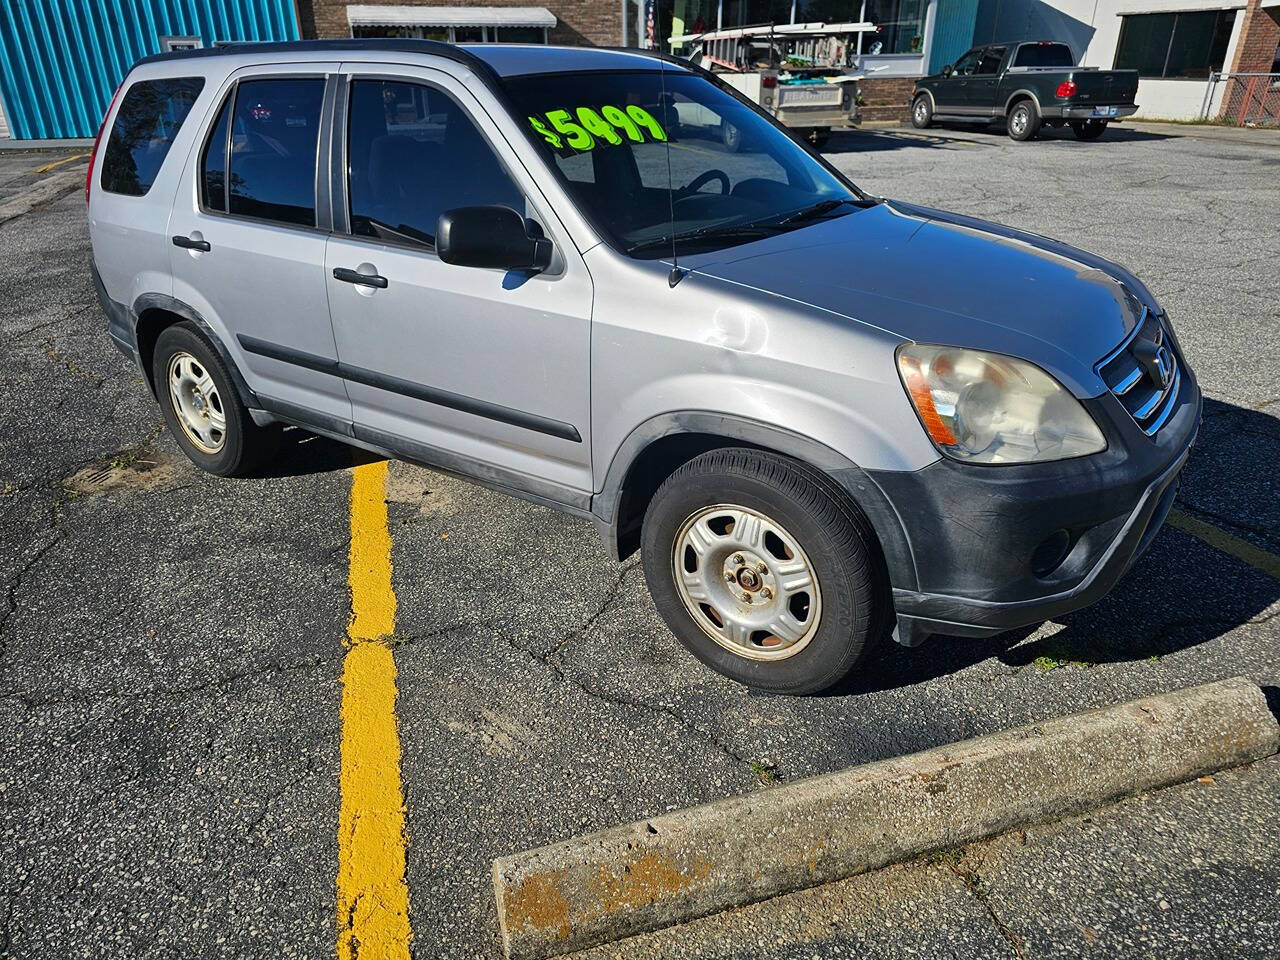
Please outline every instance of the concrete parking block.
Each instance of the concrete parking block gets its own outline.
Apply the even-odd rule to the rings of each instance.
[[[626,825],[495,860],[493,874],[504,953],[513,960],[548,957],[656,929],[980,839],[1021,826],[1053,820],[1135,794],[1269,756],[1280,748],[1280,730],[1261,689],[1248,679],[1235,678],[1047,721],[907,756],[856,767]]]

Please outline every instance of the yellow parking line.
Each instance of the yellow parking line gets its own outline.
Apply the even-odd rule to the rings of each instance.
[[[36,175],[46,173],[58,167],[76,160],[87,158],[89,154],[79,154],[59,159],[42,165],[35,170]]]
[[[1211,546],[1236,558],[1277,580],[1280,580],[1280,557],[1255,546],[1248,542],[1225,532],[1217,527],[1177,510],[1171,510],[1168,519],[1171,525],[1202,540]]]
[[[337,879],[338,960],[406,960],[411,936],[408,889],[405,879],[405,813],[400,770],[400,748],[395,710],[397,692],[395,659],[387,641],[395,630],[396,600],[391,581],[391,547],[385,493],[388,463],[380,462],[354,467],[351,494],[349,574],[352,608],[343,678],[341,772],[341,802],[339,816],[339,859]]]

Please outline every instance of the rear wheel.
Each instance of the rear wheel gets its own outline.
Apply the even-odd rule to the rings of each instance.
[[[796,461],[752,449],[724,449],[703,454],[681,467],[663,483],[648,506],[642,530],[643,561],[647,580],[657,608],[672,631],[697,658],[732,679],[760,690],[786,694],[813,694],[834,684],[856,667],[878,636],[885,590],[874,535],[868,523],[826,476]]]
[[[1022,100],[1015,104],[1008,115],[1007,122],[1008,135],[1016,141],[1029,141],[1035,137],[1039,129],[1041,121],[1033,102],[1029,100]]]
[[[925,129],[931,125],[933,117],[933,110],[928,95],[919,95],[912,105],[911,121],[913,126],[918,129]]]
[[[1093,140],[1100,137],[1107,127],[1107,122],[1103,120],[1089,120],[1085,121],[1071,121],[1071,128],[1076,138],[1083,140]]]
[[[272,447],[272,432],[255,425],[247,409],[241,401],[225,365],[193,323],[181,322],[163,330],[156,341],[152,369],[156,393],[169,429],[186,455],[204,470],[222,476],[241,476],[252,472]]]

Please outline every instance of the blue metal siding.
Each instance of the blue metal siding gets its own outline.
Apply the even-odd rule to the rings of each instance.
[[[931,74],[939,72],[944,65],[951,64],[974,45],[974,32],[978,9],[978,0],[938,0],[935,25],[927,70]]]
[[[199,36],[206,47],[225,41],[274,41],[299,39],[293,0],[0,0],[0,89],[13,137],[22,139],[94,137],[114,91],[137,59],[160,52],[160,36]]]

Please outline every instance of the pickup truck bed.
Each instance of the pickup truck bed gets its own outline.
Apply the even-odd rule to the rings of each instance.
[[[1137,70],[1106,70],[1074,66],[1074,57],[1065,43],[1041,42],[992,44],[972,49],[940,73],[917,80],[911,99],[912,121],[916,127],[926,127],[938,116],[1004,119],[1014,140],[1031,140],[1044,123],[1056,126],[1069,124],[1080,139],[1095,139],[1109,124],[1136,113]]]

